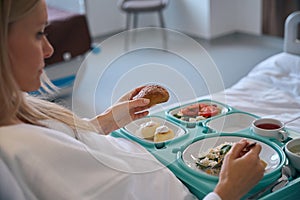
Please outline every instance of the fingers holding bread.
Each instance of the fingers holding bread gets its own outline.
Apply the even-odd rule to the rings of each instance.
[[[169,92],[163,87],[159,85],[149,85],[142,87],[140,90],[132,99],[145,98],[150,100],[150,104],[149,102],[148,106],[151,107],[157,104],[163,103],[168,101],[170,96],[169,97]]]

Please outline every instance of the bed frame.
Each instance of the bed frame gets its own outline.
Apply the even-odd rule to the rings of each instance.
[[[300,43],[299,36],[300,30],[299,32],[300,14],[300,10],[289,15],[285,23],[285,29],[284,34],[285,32],[284,39],[284,52],[300,55]]]

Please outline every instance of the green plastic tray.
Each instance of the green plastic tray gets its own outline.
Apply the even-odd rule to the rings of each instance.
[[[156,113],[153,116],[162,118],[183,128],[186,132],[186,134],[167,142],[159,143],[150,142],[133,135],[123,128],[111,133],[112,136],[117,137],[121,137],[130,139],[139,143],[147,149],[151,153],[162,163],[172,171],[190,190],[193,193],[201,200],[205,195],[213,190],[216,184],[216,180],[209,180],[212,178],[210,177],[205,178],[197,176],[197,172],[185,166],[181,158],[181,154],[188,145],[196,141],[207,137],[224,136],[239,136],[251,138],[264,142],[270,145],[279,153],[281,161],[280,162],[280,166],[284,165],[286,157],[283,152],[282,147],[285,145],[275,140],[263,138],[252,133],[249,127],[242,128],[237,132],[219,132],[205,126],[212,120],[216,119],[226,116],[224,115],[239,114],[243,114],[251,116],[254,118],[260,118],[257,116],[243,112],[215,101],[213,102],[225,107],[227,111],[215,117],[197,122],[196,126],[191,126],[187,123],[184,123],[173,118],[169,114],[171,109],[167,111],[163,111]],[[296,179],[291,180],[287,186],[273,193],[268,193],[260,199],[299,199],[300,191],[300,179],[299,174]],[[263,188],[280,177],[280,169],[278,168],[277,172],[272,173],[272,176],[262,179],[244,198],[254,193]],[[288,130],[290,134],[290,139],[300,137],[300,133],[295,132],[291,130]]]

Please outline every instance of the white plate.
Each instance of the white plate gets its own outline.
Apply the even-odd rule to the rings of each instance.
[[[139,129],[141,125],[150,121],[153,121],[159,123],[160,125],[164,125],[166,126],[174,132],[175,136],[172,140],[185,134],[186,132],[184,129],[162,118],[153,116],[149,116],[151,117],[147,117],[136,120],[129,124],[124,127],[125,131],[128,132],[128,133],[138,137],[139,138],[144,139],[139,130]],[[154,142],[151,140],[146,140],[152,142]]]
[[[214,116],[213,117],[223,114],[227,113],[229,109],[218,103],[213,101],[207,100],[203,100],[201,101],[195,102],[185,105],[179,107],[174,109],[171,109],[168,113],[168,115],[172,118],[176,119],[180,121],[188,123],[188,121],[182,120],[178,118],[177,119],[174,115],[176,114],[182,109],[188,106],[195,104],[202,103],[210,105],[215,105],[220,109],[220,113]],[[208,118],[201,120],[197,121],[197,122],[202,121],[210,118]]]
[[[206,173],[197,167],[193,159],[194,156],[194,158],[198,158],[200,154],[202,154],[208,151],[208,150],[226,142],[237,142],[241,140],[241,139],[246,137],[230,136],[221,136],[217,137],[212,137],[199,140],[195,142],[190,145],[183,151],[182,158],[185,164],[189,167],[195,170],[200,172],[206,174]],[[254,141],[261,145],[262,149],[260,154],[260,158],[267,163],[267,168],[266,166],[265,174],[269,173],[276,169],[280,164],[281,160],[279,155],[276,150],[267,144],[260,141],[254,139],[248,138],[249,141]]]
[[[213,130],[217,132],[221,132],[232,133],[240,131],[250,127],[252,122],[256,119],[254,116],[244,113],[234,113],[230,114],[213,119],[205,124],[205,126],[206,126]]]

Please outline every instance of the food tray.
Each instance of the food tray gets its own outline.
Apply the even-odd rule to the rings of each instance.
[[[257,116],[243,112],[231,107],[218,102],[214,102],[226,108],[226,111],[218,116],[198,122],[194,128],[188,128],[187,124],[170,117],[170,111],[180,108],[176,107],[167,111],[160,111],[149,117],[157,117],[183,129],[186,132],[182,135],[164,143],[164,145],[158,145],[152,142],[146,141],[130,133],[125,129],[118,130],[112,133],[112,136],[128,138],[141,144],[163,164],[169,168],[199,199],[202,199],[205,195],[213,190],[216,184],[216,177],[199,177],[199,174],[195,176],[195,171],[188,168],[182,159],[182,154],[187,146],[195,142],[204,138],[220,136],[235,136],[244,137],[261,141],[270,145],[279,152],[280,158],[280,165],[281,167],[286,158],[284,152],[282,155],[282,148],[285,144],[273,140],[264,138],[256,135],[250,130],[250,127],[246,127],[238,128],[237,132],[229,132],[231,131],[223,132],[217,131],[207,126],[214,120],[227,116],[234,116],[232,119],[239,115],[246,116],[250,118],[257,118]],[[299,187],[300,189],[300,178],[298,174],[287,186],[273,193],[267,194],[260,199],[297,199],[300,194]],[[277,171],[260,181],[244,198],[252,194],[265,187],[270,183],[278,179],[281,175],[278,168]],[[300,137],[300,133],[295,132],[291,130],[288,130],[291,138]],[[231,120],[224,120],[228,122]]]

